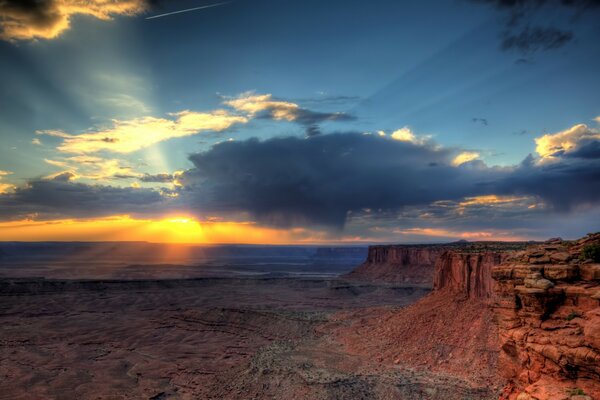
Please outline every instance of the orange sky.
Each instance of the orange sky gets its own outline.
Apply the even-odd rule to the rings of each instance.
[[[142,241],[172,243],[222,243],[281,244],[296,241],[303,230],[282,230],[260,227],[252,223],[230,222],[201,222],[186,216],[174,216],[159,220],[135,219],[128,216],[113,216],[113,217],[90,219],[71,219],[47,221],[38,221],[28,220],[5,222],[0,222],[0,241]]]
[[[170,216],[159,220],[137,219],[125,215],[91,219],[67,219],[47,221],[24,220],[5,222],[0,222],[0,241],[143,241],[165,243],[214,244],[225,243],[254,244],[285,244],[368,243],[388,242],[384,237],[338,236],[322,231],[301,228],[281,229],[260,226],[251,222],[209,221],[200,221],[185,215]],[[433,239],[441,240],[445,238],[466,239],[471,241],[482,240],[498,240],[511,241],[529,239],[501,231],[458,231],[428,228],[424,229],[413,228],[404,230],[395,229],[391,232],[396,238],[395,242],[427,242]]]

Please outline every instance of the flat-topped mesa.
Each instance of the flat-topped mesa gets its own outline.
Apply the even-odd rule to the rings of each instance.
[[[434,267],[436,261],[443,252],[447,249],[445,246],[437,245],[426,246],[422,245],[415,246],[403,245],[378,245],[369,247],[368,254],[366,261],[354,270],[345,276],[345,278],[360,280],[394,283],[431,284],[433,279]]]
[[[453,292],[464,294],[467,298],[490,298],[493,294],[493,281],[491,271],[493,267],[500,264],[508,256],[507,252],[498,251],[468,252],[463,252],[459,250],[450,250],[444,252],[439,258],[435,265],[435,271],[433,285],[435,290],[449,290]]]
[[[556,239],[530,247],[526,250],[514,253],[505,263],[492,269],[496,295],[492,305],[498,320],[501,351],[499,365],[501,372],[509,382],[502,398],[523,400],[568,399],[600,399],[600,259],[600,233],[589,235],[577,241],[564,241]]]
[[[343,278],[350,279],[391,283],[403,283],[425,285],[433,285],[436,268],[436,264],[444,253],[451,251],[477,256],[471,257],[466,257],[458,263],[458,255],[455,261],[455,266],[468,261],[468,268],[473,267],[476,272],[478,262],[482,267],[487,268],[490,262],[496,263],[499,255],[511,251],[524,249],[526,244],[522,242],[472,242],[460,241],[445,244],[409,245],[382,245],[370,246],[366,261]],[[466,279],[458,278],[459,272],[456,276],[451,273],[447,277],[456,277],[457,281],[466,281]],[[441,287],[446,286],[446,281],[444,277],[439,282]],[[475,284],[477,280],[469,280],[469,284]],[[478,256],[489,253],[491,255]],[[476,261],[479,256],[480,261]]]

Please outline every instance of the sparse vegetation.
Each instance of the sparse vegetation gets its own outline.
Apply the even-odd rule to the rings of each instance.
[[[583,389],[579,388],[575,388],[575,389],[570,390],[570,394],[571,396],[580,395],[586,395],[586,394]]]
[[[594,262],[600,262],[600,244],[596,243],[595,243],[584,246],[581,252],[580,258],[583,260],[591,260]]]
[[[565,316],[565,320],[570,321],[574,319],[574,318],[581,317],[581,314],[576,312],[571,312],[566,318]]]

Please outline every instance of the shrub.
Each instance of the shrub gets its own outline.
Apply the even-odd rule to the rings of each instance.
[[[594,262],[600,262],[600,244],[596,243],[592,244],[589,244],[585,246],[582,250],[580,259],[586,260],[590,259]]]
[[[586,395],[583,389],[579,388],[575,388],[570,391],[570,395],[572,396],[579,395]]]
[[[578,317],[582,316],[578,313],[576,312],[572,312],[566,316],[565,319],[565,320],[570,321],[577,317]]]

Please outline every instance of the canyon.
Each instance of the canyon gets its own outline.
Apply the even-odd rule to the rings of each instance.
[[[0,373],[0,393],[7,398],[58,398],[235,399],[239,398],[382,399],[416,399],[589,400],[600,398],[600,264],[590,258],[587,249],[600,245],[600,234],[592,234],[576,241],[551,240],[543,243],[461,242],[439,245],[372,246],[368,249],[295,249],[296,255],[279,259],[285,252],[280,249],[214,249],[209,251],[226,254],[228,260],[213,258],[204,266],[169,264],[129,264],[91,267],[80,270],[86,278],[73,278],[70,266],[53,259],[39,265],[28,259],[0,270],[0,318],[2,322]],[[351,272],[349,265],[362,254],[367,259]],[[17,266],[23,271],[20,277],[8,277]],[[324,270],[323,266],[340,257],[344,260]],[[17,253],[9,247],[4,251],[14,258]],[[226,269],[235,253],[235,265]],[[229,272],[218,277],[223,268]]]
[[[552,239],[544,243],[479,244],[434,248],[439,255],[433,265],[433,291],[415,303],[400,310],[378,309],[363,309],[339,315],[339,324],[331,328],[348,353],[369,356],[383,363],[409,366],[460,377],[471,383],[474,388],[488,389],[488,397],[512,400],[587,400],[600,398],[600,264],[584,254],[584,248],[600,249],[600,234],[590,234],[580,240],[572,241]],[[413,275],[412,266],[406,266],[403,261],[409,259],[412,251],[418,258],[428,252],[423,247],[403,247],[399,258],[397,249],[389,249],[391,262],[383,256],[385,250],[378,246],[367,262],[361,265],[360,275],[364,280],[380,280],[380,268],[397,277]],[[423,275],[430,276],[431,262]],[[408,275],[404,275],[402,268],[410,269]]]

